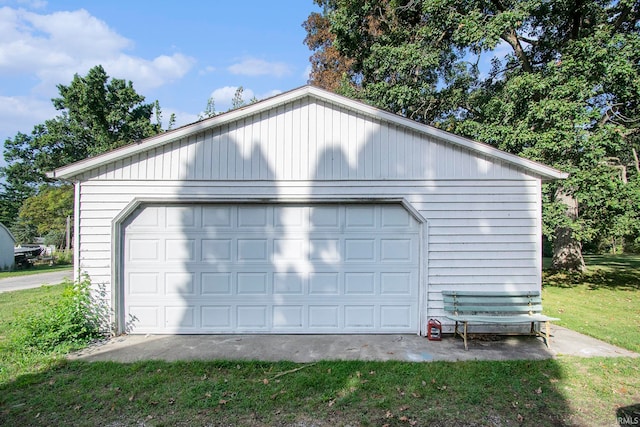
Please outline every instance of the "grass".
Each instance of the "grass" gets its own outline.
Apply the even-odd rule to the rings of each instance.
[[[356,361],[307,364],[235,361],[173,362],[147,361],[129,364],[70,361],[57,354],[20,354],[20,349],[11,345],[13,320],[17,314],[35,310],[49,300],[59,297],[62,286],[43,288],[0,294],[0,425],[153,426],[229,425],[280,426],[414,426],[493,426],[585,426],[618,425],[619,417],[635,417],[640,399],[640,359],[622,358],[580,358],[568,357],[539,361],[405,363]],[[588,258],[591,270],[581,279],[576,276],[545,273],[545,305],[550,313],[561,312],[562,322],[589,323],[592,335],[613,342],[618,338],[592,319],[607,312],[612,322],[629,330],[621,341],[632,350],[640,340],[639,324],[627,310],[637,313],[639,258]],[[584,306],[597,310],[597,316],[577,308]],[[611,302],[609,308],[601,309],[604,298]]]
[[[148,425],[253,425],[258,426],[281,425],[315,426],[336,425],[406,426],[493,425],[555,426],[564,425],[614,425],[618,408],[629,407],[640,400],[640,366],[634,359],[592,359],[564,358],[559,360],[536,361],[433,363],[379,362],[323,362],[307,365],[284,362],[275,363],[228,361],[194,362],[141,362],[130,364],[118,364],[111,362],[65,362],[33,374],[25,375],[0,386],[0,425],[115,425],[119,426]]]
[[[28,269],[23,270],[9,271],[4,271],[0,272],[0,279],[14,277],[24,276],[44,273],[46,272],[50,272],[68,270],[72,270],[74,266],[70,265],[55,265],[51,266],[44,264],[40,265],[36,265]]]
[[[52,301],[61,297],[64,288],[63,284],[54,286],[44,286],[37,288],[19,291],[0,293],[0,383],[4,384],[10,379],[25,374],[36,372],[54,365],[65,356],[64,355],[48,354],[40,354],[24,350],[19,343],[15,342],[15,338],[22,331],[16,330],[16,321],[21,317],[37,311]]]
[[[630,350],[640,353],[640,256],[586,256],[587,270],[584,274],[546,271],[543,280],[543,300],[546,313],[561,319],[557,324]]]

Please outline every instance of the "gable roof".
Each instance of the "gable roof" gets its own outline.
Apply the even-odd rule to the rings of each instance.
[[[402,126],[422,134],[439,139],[466,149],[521,168],[545,180],[566,178],[568,174],[538,162],[532,161],[500,150],[488,145],[438,129],[368,105],[313,86],[304,86],[217,116],[203,120],[121,147],[100,155],[79,161],[47,173],[47,177],[70,180],[86,172],[121,159],[168,144],[204,130],[223,125],[245,117],[251,116],[306,97],[311,97],[370,117]]]

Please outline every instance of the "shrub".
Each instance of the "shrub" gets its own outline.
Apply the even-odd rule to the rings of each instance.
[[[65,352],[83,347],[92,341],[105,336],[108,329],[108,310],[100,297],[105,293],[99,291],[97,296],[92,295],[90,280],[86,277],[76,282],[67,282],[61,298],[46,305],[39,311],[18,319],[18,330],[22,331],[21,336],[17,337],[19,344],[31,350],[43,352]]]
[[[55,263],[59,265],[68,265],[73,264],[73,250],[57,250],[54,255],[55,259]]]

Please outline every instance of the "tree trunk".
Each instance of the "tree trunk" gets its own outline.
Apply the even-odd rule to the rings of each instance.
[[[554,255],[553,253],[552,268],[562,270],[584,271],[586,268],[582,254],[581,248],[581,243],[573,236],[573,230],[569,227],[557,227],[555,234],[555,239],[553,243]],[[572,220],[576,220],[578,216],[578,205],[576,199],[559,189],[555,197],[567,205],[567,215]]]

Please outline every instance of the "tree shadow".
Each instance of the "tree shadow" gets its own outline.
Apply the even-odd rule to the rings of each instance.
[[[547,271],[543,272],[543,286],[547,287],[570,288],[581,286],[585,286],[590,290],[605,289],[623,291],[640,291],[640,277],[639,270],[615,267],[613,269],[595,268],[591,268],[587,271],[583,273],[577,272],[553,271]]]

